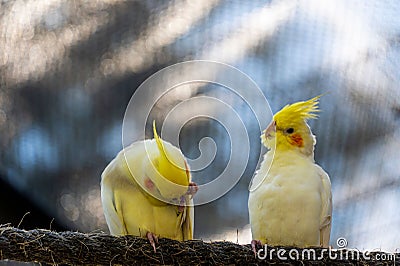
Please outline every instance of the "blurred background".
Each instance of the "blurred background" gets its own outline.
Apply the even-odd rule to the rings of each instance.
[[[177,0],[115,1],[109,0],[87,1],[36,0],[16,1],[1,0],[0,8],[0,224],[10,223],[25,229],[40,228],[89,232],[108,232],[100,201],[100,174],[106,166],[122,148],[122,122],[128,102],[141,83],[159,70],[176,63],[196,59],[206,59],[229,64],[244,72],[259,85],[274,112],[291,102],[308,99],[322,93],[320,118],[310,124],[317,139],[315,159],[330,174],[333,191],[333,219],[331,243],[335,247],[337,237],[345,237],[352,248],[393,251],[400,246],[400,140],[400,2],[395,0],[379,1],[340,0],[336,1],[303,0],[295,1],[228,1],[224,0],[190,1]],[[250,108],[237,97],[217,86],[195,87],[188,93],[168,94],[152,112],[152,117],[161,123],[168,110],[178,103],[197,95],[211,95],[233,105],[248,129],[251,152],[246,170],[237,185],[228,193],[214,202],[197,207],[195,213],[195,237],[205,240],[227,240],[248,244],[251,239],[247,209],[248,185],[256,168],[260,150],[259,131]],[[191,159],[199,156],[198,142],[205,137],[213,137],[217,148],[216,158],[204,172],[194,174],[195,181],[201,183],[202,176],[208,180],[223,170],[230,155],[228,132],[216,121],[202,117],[192,120],[183,127],[180,137],[183,153]]]

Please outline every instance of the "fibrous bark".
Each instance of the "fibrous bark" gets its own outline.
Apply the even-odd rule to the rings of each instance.
[[[121,236],[117,237],[101,233],[57,232],[41,229],[27,231],[9,226],[0,226],[0,258],[24,262],[35,262],[52,264],[97,265],[111,265],[115,264],[128,265],[169,265],[173,264],[186,265],[266,265],[270,264],[279,265],[302,265],[306,264],[317,265],[397,265],[400,260],[400,253],[394,254],[379,252],[369,253],[369,260],[358,251],[353,251],[351,256],[345,257],[345,249],[327,251],[321,256],[322,249],[316,248],[315,258],[308,250],[285,247],[268,247],[266,259],[256,259],[249,245],[241,245],[224,241],[207,243],[200,240],[194,240],[182,242],[166,239],[160,239],[155,253],[146,239],[132,236]],[[279,249],[281,253],[280,259],[277,254]],[[298,255],[299,259],[290,259]],[[259,255],[264,255],[265,248]],[[287,258],[282,261],[282,256]],[[381,259],[377,260],[378,255]],[[383,255],[386,259],[382,260]]]

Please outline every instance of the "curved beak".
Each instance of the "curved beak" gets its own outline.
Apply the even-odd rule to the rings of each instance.
[[[272,121],[265,130],[264,134],[266,139],[271,139],[273,137],[273,133],[277,132],[276,131],[276,122],[274,121]]]

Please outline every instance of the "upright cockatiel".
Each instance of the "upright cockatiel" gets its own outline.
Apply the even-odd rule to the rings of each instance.
[[[250,221],[253,241],[251,246],[256,253],[256,245],[266,244],[276,246],[295,246],[301,248],[315,246],[328,247],[330,236],[332,207],[331,184],[328,174],[314,162],[314,147],[316,140],[308,125],[306,120],[317,118],[319,96],[306,101],[302,101],[286,106],[273,116],[273,120],[261,135],[262,143],[270,150],[265,154],[264,159],[251,184],[248,204]]]
[[[191,181],[191,177],[188,165],[180,150],[159,137],[156,131],[155,122],[153,125],[154,139],[135,142],[121,151],[102,173],[101,191],[102,204],[107,224],[112,235],[131,235],[147,237],[154,249],[159,236],[182,241],[193,239],[194,217],[193,201],[192,197],[197,191],[197,185]]]

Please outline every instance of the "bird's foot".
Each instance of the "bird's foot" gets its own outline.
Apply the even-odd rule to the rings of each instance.
[[[193,182],[190,182],[189,185],[188,191],[186,193],[187,195],[191,195],[192,196],[196,194],[198,190],[199,189],[197,184]]]
[[[196,183],[190,181],[188,189],[185,195],[181,196],[178,207],[178,212],[183,212],[186,207],[188,203],[186,201],[186,196],[192,196],[197,193],[198,189],[199,189]]]
[[[155,244],[157,243],[158,245],[158,237],[154,234],[150,232],[148,232],[147,231],[146,236],[154,250],[155,254],[156,252],[156,248]]]
[[[263,247],[262,246],[262,244],[260,240],[252,240],[251,242],[251,246],[254,253],[255,257],[257,257],[257,246]]]
[[[185,196],[183,196],[180,198],[180,202],[178,208],[178,212],[181,212],[179,213],[183,212],[186,207],[186,201]]]

